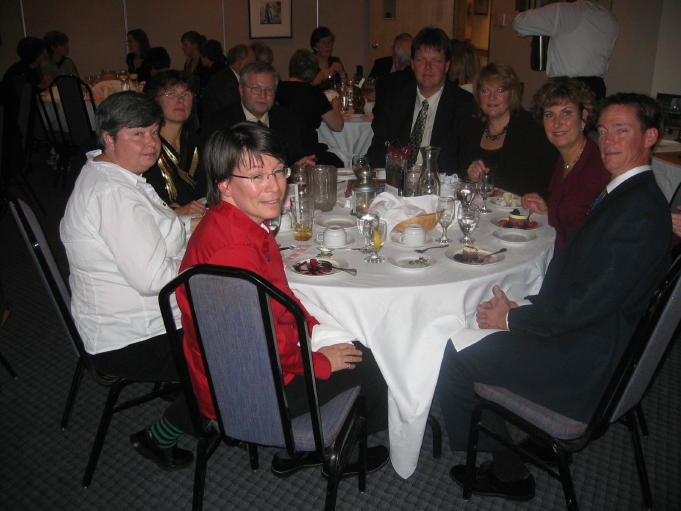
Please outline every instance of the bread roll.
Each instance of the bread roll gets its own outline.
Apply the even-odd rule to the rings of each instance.
[[[428,214],[421,214],[399,223],[395,227],[395,231],[402,232],[407,225],[413,224],[417,224],[422,226],[425,231],[429,231],[433,229],[437,224],[439,219],[439,213],[432,213]]]

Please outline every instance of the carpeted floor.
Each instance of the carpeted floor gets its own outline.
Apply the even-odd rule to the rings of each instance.
[[[159,417],[165,402],[155,402],[115,415],[91,486],[84,490],[80,484],[106,393],[89,378],[84,378],[69,428],[61,432],[59,421],[76,359],[52,305],[9,214],[0,217],[0,275],[13,313],[0,332],[0,350],[10,361],[20,376],[15,381],[0,367],[0,510],[190,510],[193,469],[166,474],[135,453],[128,442],[128,435]],[[488,511],[565,509],[561,485],[538,469],[531,469],[537,481],[537,496],[530,502],[517,504],[493,498],[474,497],[464,502],[459,488],[448,478],[451,465],[463,462],[463,455],[450,452],[446,443],[443,458],[435,461],[430,454],[431,438],[427,430],[417,471],[409,480],[400,479],[389,465],[368,477],[367,492],[360,494],[353,479],[341,482],[338,498],[338,510],[385,510],[458,509]],[[261,448],[261,470],[251,472],[245,450],[221,446],[209,463],[204,510],[298,509],[303,510],[322,509],[326,486],[317,469],[303,471],[283,481],[268,472],[273,449]],[[681,416],[681,347],[675,341],[643,405],[651,434],[642,441],[657,510],[681,510]],[[641,493],[627,429],[616,425],[601,439],[574,457],[573,472],[580,508],[590,510],[633,510],[642,508]],[[64,273],[67,267],[58,239],[58,224],[69,191],[53,186],[51,176],[45,170],[30,176],[49,215],[39,215]],[[184,438],[182,445],[193,449],[193,440]],[[375,440],[387,443],[387,437],[379,435]],[[126,396],[143,389],[131,387]]]

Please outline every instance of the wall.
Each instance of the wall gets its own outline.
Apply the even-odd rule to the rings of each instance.
[[[679,33],[679,20],[681,20],[681,2],[677,0],[664,0],[662,10],[655,63],[651,93],[655,95],[659,92],[677,94],[681,94],[681,65],[679,55],[681,44]]]
[[[620,26],[620,33],[610,60],[609,70],[605,77],[608,94],[624,90],[649,94],[653,93],[653,76],[656,69],[660,69],[660,80],[668,80],[662,71],[672,67],[678,77],[678,49],[681,45],[681,38],[677,30],[673,32],[671,27],[666,33],[664,43],[658,44],[658,31],[662,14],[662,0],[613,0],[613,11]],[[533,93],[546,79],[545,73],[533,71],[529,68],[530,50],[530,38],[520,38],[513,30],[511,25],[514,14],[515,0],[493,0],[490,42],[490,61],[506,63],[514,67],[525,87],[524,104],[528,107]],[[664,0],[665,4],[674,4],[677,11],[679,0]],[[500,25],[505,14],[506,26]],[[671,18],[667,23],[672,24]]]
[[[28,35],[42,37],[47,30],[57,29],[66,33],[71,39],[71,55],[83,76],[105,69],[124,69],[126,52],[123,4],[121,0],[67,0],[63,2],[49,3],[42,0],[23,0]],[[179,40],[183,32],[194,30],[223,42],[223,5],[225,23],[226,49],[238,43],[256,41],[249,39],[248,4],[246,0],[148,0],[142,1],[126,0],[128,29],[141,28],[147,32],[152,46],[165,46],[171,57],[172,67],[181,68],[184,62]],[[319,0],[319,23],[330,27],[336,36],[335,54],[341,58],[351,74],[359,63],[367,69],[368,43],[368,0]],[[274,51],[276,68],[283,77],[288,77],[288,59],[297,48],[309,48],[309,35],[316,25],[317,0],[292,0],[293,39],[263,39]],[[17,60],[15,50],[17,42],[23,35],[19,5],[19,0],[1,0],[0,5],[0,33],[2,40],[0,47],[0,73]]]

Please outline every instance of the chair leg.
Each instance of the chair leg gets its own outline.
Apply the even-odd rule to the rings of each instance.
[[[87,487],[90,485],[103,445],[114,411],[114,407],[118,399],[120,393],[123,387],[122,383],[116,383],[110,387],[106,402],[91,451],[87,467],[83,479],[82,486]]]
[[[248,443],[248,450],[251,469],[255,471],[259,468],[259,462],[258,449],[257,445],[252,443]]]
[[[639,432],[636,423],[636,419],[633,412],[629,412],[624,421],[630,431],[634,450],[636,464],[646,509],[651,509],[653,504],[652,499],[652,494],[645,464]]]
[[[641,403],[639,403],[635,408],[636,417],[638,421],[638,425],[640,426],[641,430],[641,435],[647,437],[649,433],[647,422],[644,415]]]
[[[79,357],[72,379],[69,391],[62,416],[61,423],[61,429],[63,430],[67,428],[74,403],[78,392],[84,369],[84,365],[81,358]]]
[[[192,510],[195,511],[201,511],[202,509],[203,499],[205,486],[207,462],[208,461],[207,446],[209,442],[209,438],[202,438],[198,441],[197,448],[196,461],[194,477],[194,484]]]
[[[433,440],[433,458],[437,459],[441,459],[442,449],[442,433],[440,424],[434,416],[428,415],[427,423],[430,427],[432,432]]]
[[[559,478],[563,488],[567,509],[570,511],[578,511],[578,506],[574,486],[569,467],[569,454],[561,449],[558,450],[558,464]]]
[[[482,409],[479,405],[474,411],[472,415],[468,441],[466,461],[466,480],[464,481],[463,494],[463,498],[466,500],[470,499],[472,495],[473,485],[475,474],[477,451],[479,432],[479,427],[482,411]]]
[[[366,482],[367,468],[366,464],[367,456],[367,449],[368,427],[367,421],[365,417],[361,417],[360,435],[359,442],[359,454],[360,470],[358,476],[358,490],[363,493],[366,491]]]
[[[8,360],[0,353],[0,363],[7,371],[13,379],[17,379],[17,374],[12,367]]]
[[[341,474],[339,459],[340,453],[335,452],[331,458],[327,461],[328,473],[328,477],[324,510],[327,511],[334,511],[336,507],[338,485],[340,484]]]

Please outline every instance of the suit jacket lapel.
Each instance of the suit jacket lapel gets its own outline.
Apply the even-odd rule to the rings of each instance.
[[[401,104],[404,105],[399,118],[397,121],[400,127],[399,138],[400,144],[408,144],[410,139],[412,122],[417,94],[416,93],[416,81],[410,81],[404,92],[405,101]]]
[[[455,142],[453,141],[441,140],[441,136],[446,136],[448,132],[447,127],[449,124],[451,116],[453,112],[452,97],[451,89],[446,82],[445,84],[438,105],[434,121],[433,128],[431,135],[430,145],[442,147],[446,144]]]

